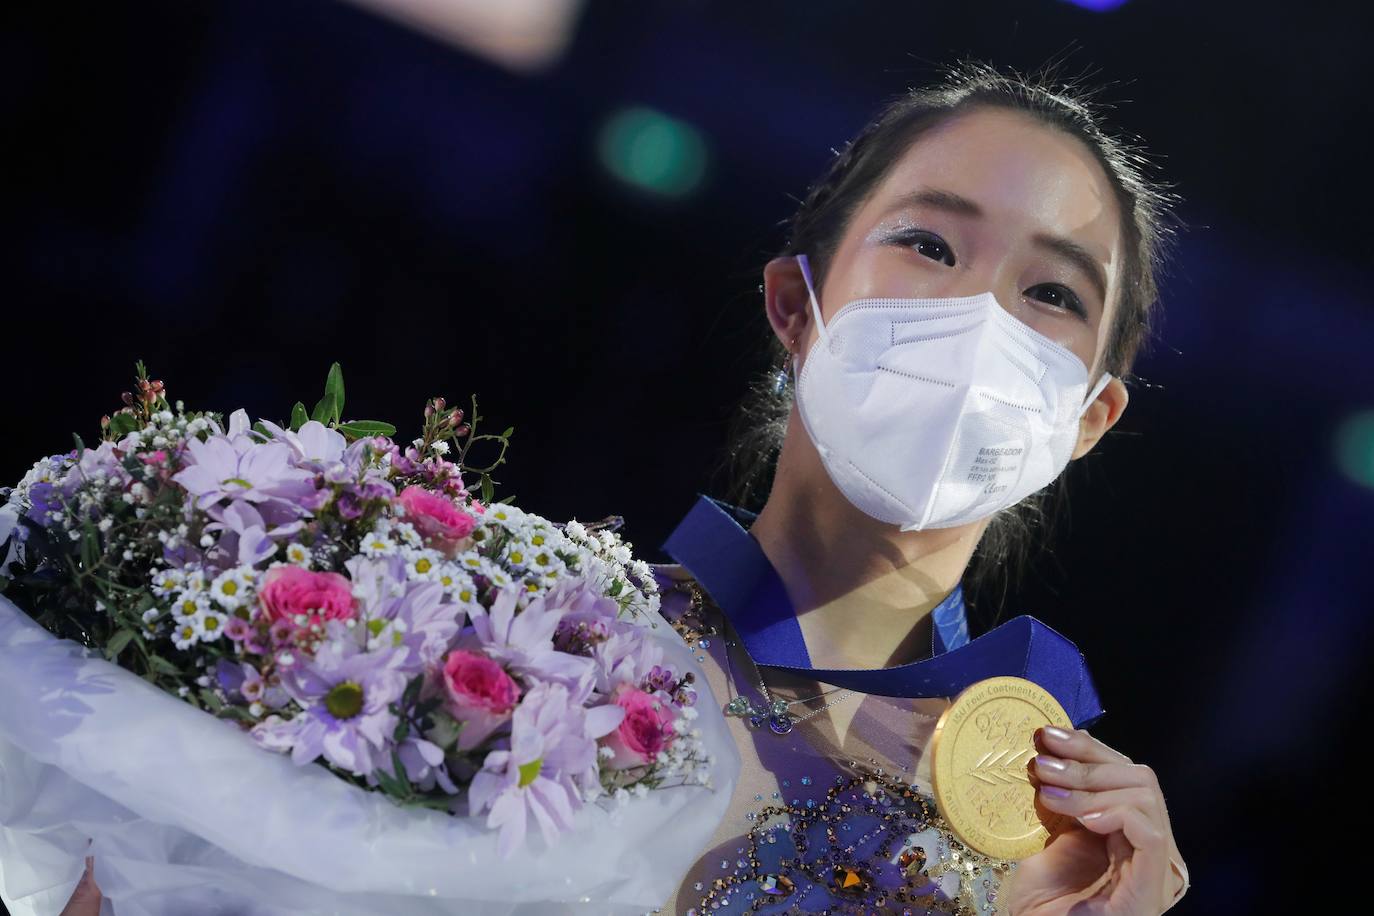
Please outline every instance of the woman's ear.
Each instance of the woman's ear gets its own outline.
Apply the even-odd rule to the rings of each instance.
[[[1080,420],[1080,428],[1078,440],[1071,459],[1076,460],[1089,452],[1118,421],[1128,405],[1129,397],[1127,388],[1119,378],[1113,377],[1106,385],[1095,400],[1086,410]]]
[[[780,256],[769,261],[764,268],[764,295],[766,316],[775,334],[786,349],[793,350],[795,341],[804,337],[810,322],[809,297],[800,266],[794,256]]]

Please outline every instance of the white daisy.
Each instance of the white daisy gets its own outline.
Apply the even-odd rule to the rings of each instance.
[[[412,547],[419,547],[423,546],[423,539],[411,523],[403,522],[398,522],[392,526],[392,533],[402,544]]]
[[[209,598],[204,592],[192,592],[184,590],[170,608],[178,621],[184,618],[194,618],[209,608]]]
[[[204,642],[210,642],[219,639],[222,634],[227,617],[218,611],[212,609],[204,612],[199,618],[200,639]]]
[[[175,569],[166,569],[158,572],[152,577],[153,593],[159,596],[171,596],[185,587],[186,577],[182,571]]]
[[[455,558],[455,563],[462,569],[469,572],[484,572],[484,568],[488,564],[487,560],[475,551],[468,550],[461,553]]]
[[[472,577],[461,570],[456,570],[455,583],[451,592],[454,599],[460,603],[469,604],[477,602],[477,589]]]
[[[306,547],[300,544],[293,543],[286,546],[285,555],[288,563],[304,567],[308,567],[311,563],[312,557],[311,551]]]
[[[207,581],[204,573],[199,567],[187,567],[182,570],[183,580],[182,588],[184,592],[197,594],[207,591]]]
[[[184,650],[189,648],[199,641],[199,631],[191,622],[178,623],[172,634],[172,640],[177,649]]]
[[[506,571],[496,564],[483,558],[483,568],[479,571],[486,577],[493,587],[500,588],[508,588],[514,584],[514,580]]]
[[[544,574],[551,570],[560,570],[564,565],[563,561],[557,557],[552,549],[533,547],[526,564],[531,570]]]
[[[496,504],[487,508],[484,518],[497,522],[508,528],[518,527],[526,521],[526,513],[511,504]]]
[[[382,533],[374,531],[363,539],[360,549],[363,554],[370,557],[383,557],[395,554],[398,549],[394,541]]]
[[[528,566],[535,551],[533,547],[529,542],[519,538],[512,538],[503,547],[501,553],[503,559],[510,565],[516,567],[524,567]]]
[[[436,581],[443,561],[442,556],[438,551],[426,548],[411,548],[405,552],[406,558],[406,574],[409,579],[415,581]]]
[[[243,567],[236,567],[225,571],[214,579],[209,590],[210,594],[221,607],[231,611],[241,606],[250,599],[253,581],[250,570]]]

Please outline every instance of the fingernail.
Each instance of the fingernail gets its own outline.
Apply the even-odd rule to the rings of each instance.
[[[1065,772],[1067,769],[1067,765],[1064,761],[1051,757],[1043,755],[1037,755],[1034,759],[1038,767],[1057,772]]]
[[[1069,732],[1063,729],[1053,726],[1044,726],[1044,732],[1047,736],[1060,741],[1068,741],[1071,737]]]
[[[1040,785],[1040,791],[1045,794],[1055,798],[1068,798],[1071,794],[1069,790],[1057,786],[1049,785]]]

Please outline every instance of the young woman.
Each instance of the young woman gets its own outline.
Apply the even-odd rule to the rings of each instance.
[[[940,86],[909,92],[890,104],[840,155],[797,212],[788,249],[763,269],[764,306],[778,354],[793,371],[748,407],[739,450],[778,454],[767,502],[756,515],[702,496],[664,546],[680,563],[656,565],[665,616],[697,647],[715,700],[725,705],[744,765],[726,818],[663,912],[998,912],[1028,916],[1163,913],[1183,894],[1188,882],[1154,773],[1080,730],[1042,730],[1030,774],[1043,808],[1071,819],[1044,849],[1012,866],[955,843],[932,804],[927,748],[937,717],[961,687],[995,674],[1061,674],[1075,665],[1080,689],[1065,703],[1077,723],[1101,712],[1076,652],[1037,667],[1046,627],[1015,665],[979,647],[1017,632],[1003,628],[969,641],[961,587],[972,560],[1000,564],[1039,491],[1114,426],[1128,404],[1124,379],[1148,329],[1168,196],[1145,181],[1138,152],[1106,134],[1082,99],[981,65],[961,65]],[[67,912],[96,913],[99,890],[84,880]]]
[[[896,98],[847,146],[792,219],[788,249],[763,268],[764,307],[785,372],[747,407],[737,451],[777,457],[767,501],[757,516],[703,495],[663,546],[678,563],[655,567],[665,591],[664,614],[699,648],[711,689],[728,714],[744,763],[728,815],[664,912],[952,912],[1158,914],[1180,898],[1188,882],[1155,774],[1081,730],[1038,729],[1030,776],[1040,806],[1069,823],[1043,850],[1013,865],[977,855],[954,841],[934,811],[926,750],[938,716],[961,686],[998,673],[1036,677],[1036,660],[990,661],[984,647],[1012,631],[968,641],[961,586],[972,559],[1000,563],[1040,491],[1116,425],[1128,403],[1124,379],[1148,328],[1170,196],[1146,181],[1139,152],[1105,133],[1083,98],[979,64],[954,67],[942,84]],[[1073,719],[1087,723],[1100,713],[1087,676]]]

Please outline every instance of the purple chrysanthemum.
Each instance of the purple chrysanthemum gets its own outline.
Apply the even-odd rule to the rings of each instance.
[[[403,694],[408,679],[399,667],[406,653],[389,650],[362,652],[355,641],[338,632],[340,625],[331,621],[328,638],[314,657],[283,673],[283,684],[293,699],[304,708],[302,713],[288,721],[266,721],[253,728],[254,737],[266,748],[291,751],[293,762],[303,766],[322,755],[332,764],[360,776],[369,774],[379,766],[389,766],[389,754],[397,718],[388,708]]]
[[[621,706],[609,705],[587,710],[560,684],[540,684],[524,696],[513,717],[510,749],[489,752],[482,769],[475,775],[469,789],[469,810],[474,816],[488,809],[487,827],[499,828],[498,854],[508,858],[524,840],[530,814],[539,825],[546,841],[552,843],[560,830],[570,829],[573,812],[583,805],[577,783],[596,776],[597,739],[617,729],[625,713]]]

